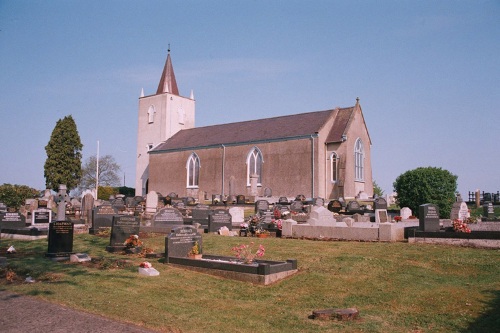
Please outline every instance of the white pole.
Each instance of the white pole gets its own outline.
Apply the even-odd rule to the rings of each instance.
[[[99,141],[97,141],[97,150],[96,167],[96,201],[98,197],[98,192],[99,174]]]

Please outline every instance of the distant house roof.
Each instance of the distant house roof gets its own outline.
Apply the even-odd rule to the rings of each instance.
[[[217,125],[181,130],[164,142],[155,147],[150,153],[157,153],[171,151],[184,150],[198,148],[207,148],[224,145],[235,145],[271,141],[280,141],[288,139],[295,139],[312,135],[318,132],[324,125],[335,110],[327,110],[262,119]]]

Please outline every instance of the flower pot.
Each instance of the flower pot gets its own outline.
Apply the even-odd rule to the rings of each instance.
[[[192,259],[202,259],[202,254],[189,254],[188,257]]]

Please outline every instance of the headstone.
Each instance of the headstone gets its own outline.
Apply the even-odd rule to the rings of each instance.
[[[463,221],[465,221],[470,215],[468,208],[466,203],[462,201],[458,201],[454,203],[453,202],[452,209],[450,215],[450,219],[452,220],[459,219]]]
[[[125,247],[124,242],[132,235],[138,235],[140,228],[140,218],[132,216],[126,216],[115,216],[113,217],[111,233],[110,238],[110,245],[105,249],[109,252],[114,252],[123,250]]]
[[[217,194],[213,194],[212,197],[212,204],[215,205],[222,203],[222,199],[221,195]]]
[[[266,197],[270,197],[272,196],[272,192],[271,188],[267,187],[264,190],[264,196]]]
[[[228,211],[223,209],[215,209],[209,216],[208,232],[216,232],[222,227],[227,227],[230,231],[232,228],[232,218]]]
[[[389,222],[389,218],[388,216],[387,209],[375,209],[375,222],[380,223],[384,223]]]
[[[230,204],[236,204],[237,202],[237,197],[234,195],[229,195],[227,198],[227,203]]]
[[[32,226],[48,226],[49,223],[52,222],[52,211],[47,209],[36,209],[32,214]]]
[[[2,202],[0,202],[0,213],[7,212],[7,206]]]
[[[74,226],[72,222],[66,221],[56,221],[49,224],[48,239],[48,250],[46,255],[47,257],[56,258],[61,257],[68,258],[73,252],[73,236]]]
[[[87,224],[91,223],[92,212],[94,204],[94,198],[92,194],[88,193],[84,195],[82,202],[82,215],[84,219],[86,219]]]
[[[67,195],[67,190],[66,185],[62,184],[60,184],[58,193],[55,198],[55,202],[57,202],[57,221],[65,221],[66,219],[65,215],[66,211],[66,204],[70,202],[70,198],[68,194]]]
[[[244,195],[238,195],[237,198],[237,204],[245,204],[246,200],[245,202],[246,199]]]
[[[279,204],[284,205],[288,205],[289,203],[288,198],[286,197],[279,197],[278,202]]]
[[[322,198],[317,197],[319,198],[314,198],[314,200],[313,201],[315,206],[318,206],[323,207],[324,205],[324,199]]]
[[[115,208],[120,212],[125,210],[125,202],[122,197],[118,197],[111,201],[111,205]]]
[[[109,228],[112,226],[113,216],[118,214],[117,210],[109,204],[105,204],[100,206],[95,207],[92,211],[92,225],[89,232],[92,234],[96,232],[101,228]]]
[[[402,207],[400,211],[400,215],[402,219],[403,220],[408,219],[411,215],[412,217],[412,210],[408,207]]]
[[[307,222],[312,226],[335,226],[336,222],[335,218],[333,216],[332,212],[330,211],[326,208],[322,206],[314,206],[311,211],[310,216]]]
[[[338,200],[331,200],[328,205],[327,207],[328,209],[329,210],[335,213],[339,213],[342,209],[342,203]]]
[[[306,199],[306,197],[302,194],[300,194],[296,196],[295,201],[305,201]]]
[[[194,225],[194,223],[198,223],[204,227],[208,227],[208,223],[210,211],[210,209],[208,205],[206,205],[199,204],[193,208],[192,211],[192,220]]]
[[[358,212],[358,213],[363,211],[361,208],[360,204],[356,201],[355,200],[351,201],[347,204],[346,209],[346,210],[351,213],[355,212],[354,213]]]
[[[380,209],[381,210],[387,210],[388,207],[387,202],[384,198],[380,197],[379,197],[374,200],[374,209],[376,210]]]
[[[486,216],[487,219],[493,219],[495,218],[494,207],[492,203],[491,202],[487,202],[483,204],[483,215]]]
[[[184,221],[183,217],[179,210],[175,208],[170,207],[166,207],[159,210],[153,217],[153,227],[169,227],[183,225]]]
[[[255,214],[260,213],[260,212],[269,210],[269,202],[266,200],[257,200],[255,203]]]
[[[239,224],[244,222],[244,208],[240,207],[231,207],[229,210],[229,214],[231,215],[233,224]]]
[[[437,205],[431,204],[425,204],[419,206],[419,230],[426,232],[436,232],[440,230],[439,217],[439,209]]]
[[[4,211],[6,212],[0,212],[0,229],[20,228],[24,228],[26,225],[26,221],[25,216],[24,216],[18,212],[10,212]]]
[[[272,222],[274,218],[274,214],[273,210],[267,209],[269,210],[264,211],[260,211],[260,215],[262,218],[262,223],[268,224]]]
[[[304,205],[302,201],[296,201],[298,200],[294,201],[290,204],[290,210],[293,212],[301,212],[303,211],[303,207]]]
[[[195,227],[191,226],[181,226],[173,229],[169,235],[165,239],[165,262],[169,263],[169,257],[175,257],[186,258],[196,242],[198,243],[199,251],[202,254],[202,236],[197,232]]]
[[[147,194],[146,199],[146,213],[148,213],[152,214],[156,213],[158,205],[158,195],[155,191],[151,191]]]

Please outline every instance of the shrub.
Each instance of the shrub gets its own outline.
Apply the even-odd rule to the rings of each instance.
[[[418,216],[419,210],[419,206],[423,204],[430,203],[437,205],[439,209],[440,218],[449,218],[452,206],[455,200],[455,194],[457,186],[457,176],[444,169],[433,167],[422,167],[408,171],[398,176],[393,185],[397,195],[396,200],[400,207],[408,207]]]
[[[39,197],[40,193],[39,191],[35,189],[25,185],[12,185],[6,183],[0,186],[0,202],[2,202],[8,207],[19,209],[18,208],[25,203],[26,199],[35,198]]]

